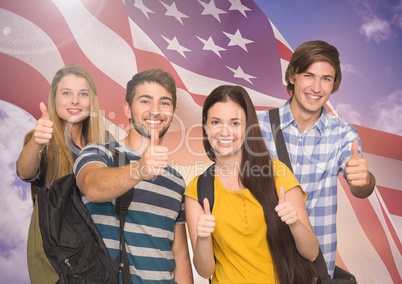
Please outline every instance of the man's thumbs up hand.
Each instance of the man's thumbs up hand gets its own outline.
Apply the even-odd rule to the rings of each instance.
[[[369,184],[370,178],[367,166],[366,160],[358,154],[358,140],[354,140],[351,146],[351,156],[349,160],[346,165],[346,178],[350,186],[358,186],[356,187],[366,186]]]

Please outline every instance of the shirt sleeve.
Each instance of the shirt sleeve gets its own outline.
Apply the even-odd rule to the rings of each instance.
[[[83,148],[79,155],[74,164],[74,174],[77,179],[82,168],[86,165],[90,163],[101,163],[106,165],[109,167],[113,167],[114,163],[113,156],[110,150],[106,149],[105,145],[99,144],[90,144]]]
[[[301,190],[305,201],[307,199],[307,195],[302,187],[293,173],[284,163],[277,159],[272,158],[273,169],[275,186],[276,186],[278,197],[280,192],[280,187],[283,186],[285,190],[285,192],[293,188],[298,186]]]
[[[199,175],[194,178],[193,178],[187,187],[184,193],[184,195],[189,197],[198,201],[198,195],[197,184],[199,176]]]

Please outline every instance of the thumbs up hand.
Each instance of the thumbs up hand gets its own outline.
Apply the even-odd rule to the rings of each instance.
[[[350,159],[346,164],[346,178],[350,186],[359,186],[357,187],[366,186],[369,184],[370,178],[369,172],[367,166],[366,160],[358,154],[358,141],[356,140],[352,142],[351,151],[351,155]]]
[[[159,134],[157,129],[153,128],[152,127],[150,137],[150,143],[148,147],[143,154],[139,162],[139,175],[142,180],[149,180],[153,178],[158,175],[162,174],[168,165],[168,148],[163,146],[159,145]]]
[[[278,204],[275,208],[276,213],[277,212],[278,216],[282,221],[288,225],[291,225],[295,223],[299,220],[295,207],[288,201],[286,201],[284,188],[282,185],[280,188],[280,194]]]
[[[197,224],[196,229],[197,227],[197,236],[201,238],[205,238],[211,236],[211,235],[214,231],[215,223],[215,218],[216,217],[211,214],[210,206],[209,202],[207,198],[204,198],[203,202],[204,206],[203,214],[202,214],[198,217]]]
[[[38,120],[35,126],[33,136],[33,142],[34,146],[37,151],[41,152],[46,145],[48,145],[52,137],[53,129],[53,123],[50,118],[46,105],[42,102],[39,104],[42,115],[41,118]]]

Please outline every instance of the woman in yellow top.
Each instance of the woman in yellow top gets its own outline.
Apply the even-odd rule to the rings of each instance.
[[[318,274],[313,263],[319,252],[318,241],[310,225],[304,201],[306,196],[292,172],[279,160],[271,159],[263,140],[253,104],[246,90],[239,86],[224,85],[214,89],[205,101],[202,112],[204,147],[209,158],[215,163],[214,202],[212,213],[207,199],[203,199],[204,209],[197,201],[197,184],[198,176],[193,179],[186,190],[186,216],[194,257],[194,265],[198,273],[205,278],[212,278],[212,283],[313,283]]]

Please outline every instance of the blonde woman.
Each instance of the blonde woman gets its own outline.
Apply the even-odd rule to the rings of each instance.
[[[38,187],[49,186],[57,179],[73,172],[73,164],[81,149],[89,143],[106,143],[106,133],[104,123],[99,111],[99,105],[96,87],[93,79],[87,70],[78,64],[72,64],[60,69],[55,75],[52,81],[47,106],[42,102],[40,103],[41,117],[37,122],[34,129],[26,134],[24,141],[24,145],[16,164],[18,176],[23,180],[32,184],[32,196],[34,203],[34,208],[29,229],[28,240],[28,266],[31,283],[35,284],[56,283],[59,277],[48,261],[44,252],[39,226],[38,211],[38,206],[35,200]]]

